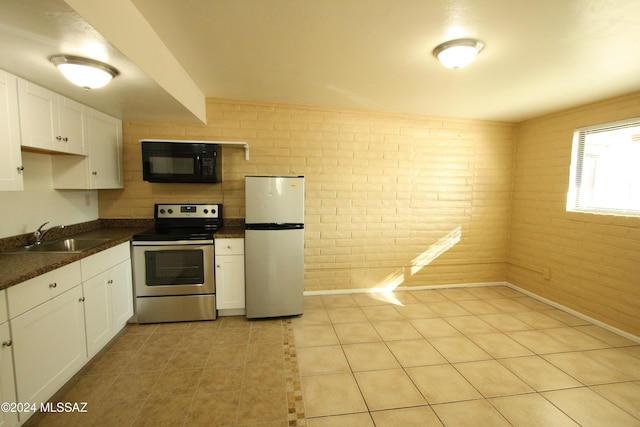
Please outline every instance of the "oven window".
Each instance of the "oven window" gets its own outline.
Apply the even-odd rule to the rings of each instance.
[[[194,161],[193,157],[179,157],[149,156],[150,170],[151,174],[158,174],[162,175],[169,174],[194,175],[195,171]]]
[[[146,282],[147,286],[177,285],[186,285],[201,284],[205,282],[204,273],[204,255],[203,250],[199,249],[191,250],[187,249],[179,250],[167,250],[145,251],[146,277]]]

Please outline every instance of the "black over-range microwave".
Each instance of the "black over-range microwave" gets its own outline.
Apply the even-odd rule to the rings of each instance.
[[[143,180],[151,182],[196,183],[216,183],[221,181],[221,155],[219,146],[208,142],[190,141],[141,140],[143,169]]]

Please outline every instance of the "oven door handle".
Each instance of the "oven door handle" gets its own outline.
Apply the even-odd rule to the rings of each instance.
[[[132,246],[165,246],[188,245],[209,245],[213,246],[213,240],[180,240],[176,241],[132,241]]]

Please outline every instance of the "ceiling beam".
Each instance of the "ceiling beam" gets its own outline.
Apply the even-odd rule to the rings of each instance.
[[[206,101],[203,93],[158,36],[145,18],[130,0],[115,0],[105,1],[83,0],[63,0],[71,7],[89,24],[105,37],[112,45],[118,49],[155,82],[199,119],[202,123],[206,123]]]

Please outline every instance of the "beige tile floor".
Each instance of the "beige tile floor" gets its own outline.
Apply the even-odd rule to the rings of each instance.
[[[26,425],[51,426],[244,426],[286,427],[297,420],[295,400],[294,379],[297,375],[290,320],[272,320],[248,321],[243,317],[224,317],[212,322],[192,322],[146,325],[129,325],[117,339],[53,398],[56,402],[87,402],[87,413],[36,414]]]
[[[377,294],[336,295],[305,297],[305,315],[292,321],[307,425],[311,427],[346,426],[556,426],[640,426],[640,345],[506,287],[480,287],[398,292],[389,295]]]
[[[54,426],[305,426],[316,427],[339,426],[569,426],[640,426],[640,345],[505,287],[481,287],[371,294],[334,295],[305,297],[305,314],[299,318],[250,322],[241,317],[220,318],[216,321],[152,325],[132,325],[54,397],[57,401],[87,402],[88,413],[35,415],[27,425]]]

